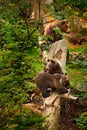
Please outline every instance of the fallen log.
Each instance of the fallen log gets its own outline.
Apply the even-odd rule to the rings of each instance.
[[[47,125],[48,126],[48,130],[58,130],[59,128],[59,122],[61,107],[61,98],[65,98],[73,100],[76,100],[77,98],[70,94],[70,92],[67,93],[62,95],[58,95],[58,94],[54,92],[54,93],[49,96],[50,97],[44,98],[43,103],[43,109],[42,113],[44,117],[45,116],[48,118],[46,118],[44,123],[43,124],[43,125]],[[61,66],[63,70],[64,73],[66,73],[66,63],[67,51],[67,47],[68,41],[65,39],[61,39],[63,40],[60,40],[52,44],[52,46],[51,46],[49,51],[48,54],[46,50],[44,54],[43,52],[43,59],[44,57],[47,58],[52,58],[54,56],[61,62]],[[44,55],[45,54],[47,55]]]
[[[60,61],[63,72],[64,73],[66,73],[66,69],[67,55],[67,48],[68,42],[65,38],[63,39],[58,41],[52,44],[52,46],[51,46],[48,54],[48,58],[52,58],[54,56],[55,57]]]
[[[70,89],[68,89],[68,93],[63,94],[59,95],[57,94],[59,93],[53,92],[52,92],[50,96],[46,98],[43,99],[43,105],[40,110],[40,106],[34,104],[28,103],[30,104],[26,104],[22,107],[27,108],[31,110],[35,113],[37,113],[44,116],[45,118],[46,116],[45,122],[44,120],[43,126],[47,125],[45,126],[47,126],[47,130],[59,130],[60,126],[59,123],[60,125],[59,121],[60,117],[61,105],[61,99],[64,98],[72,100],[76,100],[77,98],[70,94],[70,90],[69,92]],[[45,53],[43,53],[43,57],[52,59],[53,57],[57,57],[56,58],[61,64],[62,69],[64,74],[66,73],[66,63],[67,51],[67,47],[68,41],[65,39],[61,39],[63,40],[60,40],[52,44],[49,50],[49,51],[44,50]],[[45,54],[47,55],[44,55]]]
[[[57,57],[55,58],[58,59],[60,61],[63,72],[66,73],[66,69],[67,55],[67,48],[68,42],[65,38],[63,39],[58,41],[54,43],[50,46],[49,45],[49,50],[45,49],[42,51],[42,57],[43,61],[45,61],[49,58],[52,59],[53,57]],[[41,39],[38,41],[41,42]]]

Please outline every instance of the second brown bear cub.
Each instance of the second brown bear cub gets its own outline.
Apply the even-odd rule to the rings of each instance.
[[[58,93],[59,94],[63,94],[68,93],[67,85],[68,87],[69,85],[69,80],[67,80],[66,75],[56,74],[44,73],[42,73],[38,75],[34,80],[34,81],[36,85],[40,90],[42,92],[42,96],[46,98],[46,97],[50,96],[50,92],[49,94],[48,90],[51,89],[51,91],[54,91]]]

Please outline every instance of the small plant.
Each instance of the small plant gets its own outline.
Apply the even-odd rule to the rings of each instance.
[[[53,29],[60,39],[61,38],[63,37],[63,34],[60,28],[58,27],[56,27]]]
[[[76,119],[76,123],[79,129],[83,130],[87,130],[87,112],[84,112]]]

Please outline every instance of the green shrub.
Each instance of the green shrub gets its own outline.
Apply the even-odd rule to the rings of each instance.
[[[79,129],[83,130],[87,130],[87,112],[84,112],[76,119],[76,123]]]
[[[31,115],[28,115],[26,110],[24,113],[22,106],[22,104],[26,103],[29,101],[30,97],[29,93],[31,93],[34,89],[35,88],[34,84],[30,83],[29,80],[34,77],[35,77],[37,73],[39,73],[42,69],[43,64],[42,63],[41,59],[39,58],[38,39],[39,34],[34,27],[30,26],[29,30],[29,34],[31,34],[32,31],[35,30],[29,38],[28,39],[28,35],[27,28],[23,19],[16,17],[18,18],[14,18],[14,15],[10,17],[8,17],[9,13],[7,16],[7,18],[5,14],[4,13],[3,18],[1,15],[0,22],[1,25],[0,30],[0,77],[0,129],[2,130],[6,129],[11,130],[18,130],[34,128],[39,130],[43,130],[41,123],[43,120],[39,116],[30,114]],[[33,120],[32,118],[33,115]],[[31,122],[32,119],[32,124]],[[31,127],[30,125],[31,123]]]

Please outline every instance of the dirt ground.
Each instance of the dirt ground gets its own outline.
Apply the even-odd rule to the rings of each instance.
[[[81,113],[87,111],[87,101],[82,100],[74,101],[69,100],[65,99],[63,99],[61,103],[61,107],[60,122],[60,129],[63,130],[80,130],[76,125],[76,120],[75,119],[79,116],[80,116]],[[68,47],[73,48],[78,48],[81,46],[77,44],[75,45],[71,43],[68,45]],[[75,95],[79,94],[77,93],[79,92],[75,92]]]
[[[77,101],[77,102],[69,100],[63,99],[61,104],[61,108],[60,121],[60,128],[63,130],[79,130],[81,129],[77,128],[75,118],[77,118],[82,112],[86,111],[87,107],[87,101]]]

